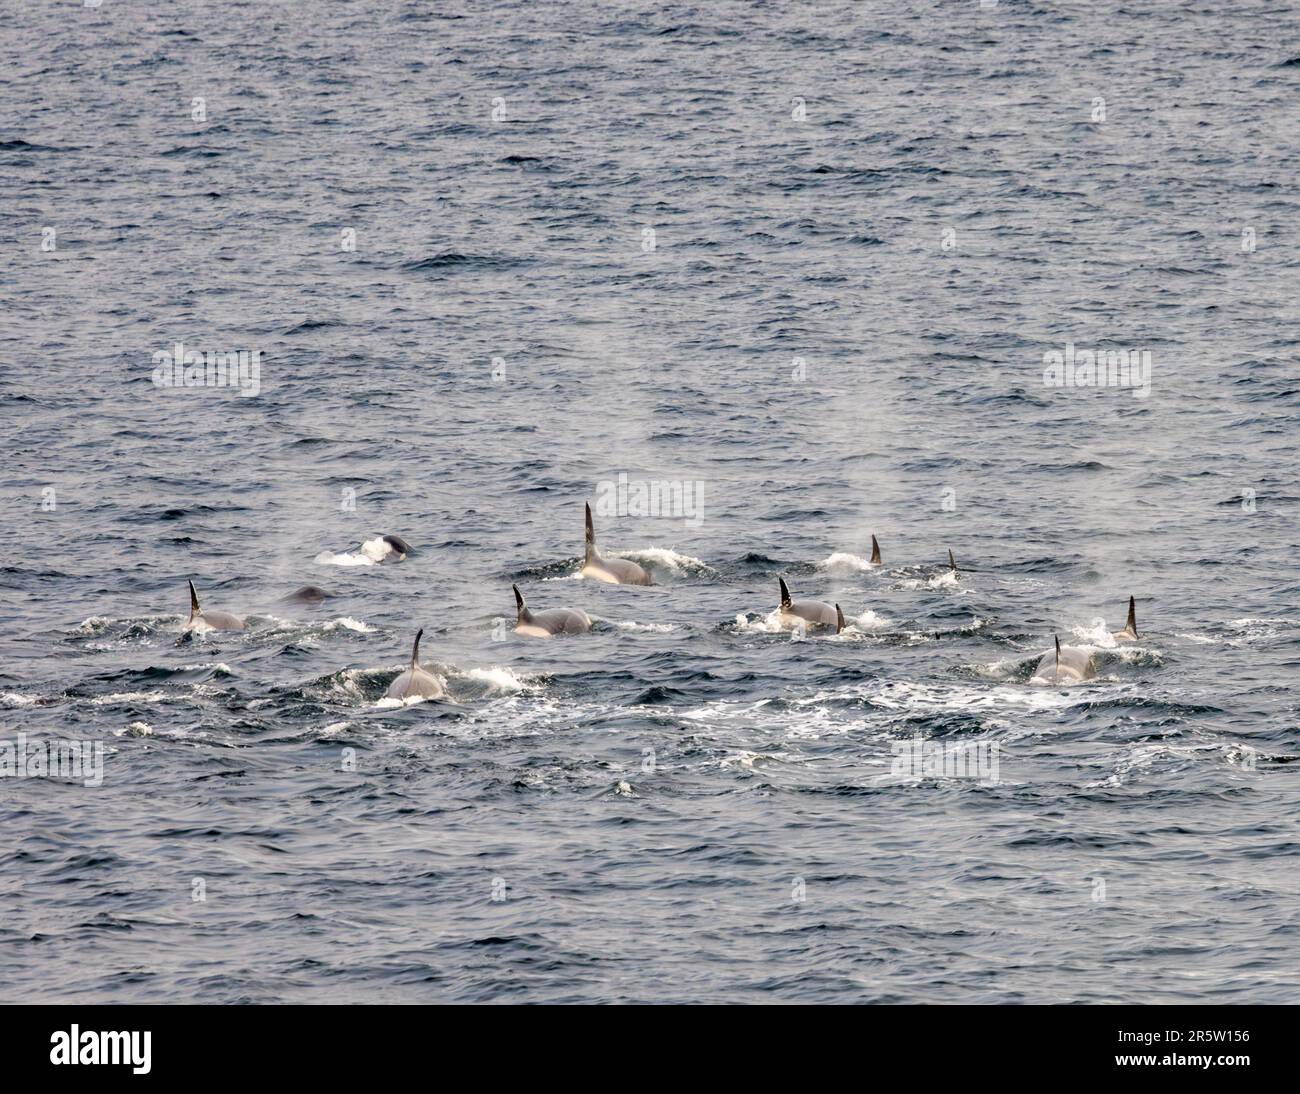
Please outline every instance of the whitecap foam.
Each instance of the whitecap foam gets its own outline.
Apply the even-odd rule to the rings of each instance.
[[[891,621],[887,618],[880,615],[871,609],[866,609],[859,615],[851,620],[848,626],[863,632],[879,631],[891,625]]]
[[[364,622],[345,616],[328,622],[323,625],[324,630],[331,631],[342,628],[359,633],[373,633],[376,628]]]
[[[845,573],[849,574],[867,572],[878,568],[880,564],[875,564],[853,553],[836,551],[820,562],[816,563],[816,568],[823,571]]]
[[[1079,645],[1086,649],[1114,649],[1118,645],[1112,633],[1107,627],[1104,618],[1095,618],[1090,626],[1071,626],[1071,632],[1079,641]]]
[[[1030,711],[1072,705],[1079,700],[1065,698],[1056,692],[1024,688],[1008,684],[991,688],[977,685],[927,684],[903,681],[884,682],[873,690],[861,690],[862,698],[873,706],[900,711],[967,711],[1013,707],[1025,708]]]
[[[1227,639],[1227,645],[1241,646],[1263,639],[1272,639],[1295,627],[1297,621],[1281,617],[1272,619],[1243,617],[1228,622],[1226,626],[1231,630],[1237,633],[1237,637]]]
[[[677,630],[676,625],[656,623],[642,623],[634,621],[612,622],[613,626],[622,631],[633,632],[668,633]]]
[[[352,552],[334,553],[327,551],[323,551],[315,557],[314,562],[319,565],[347,567],[364,566],[374,566],[378,561],[360,553]]]
[[[478,668],[470,670],[464,674],[467,678],[485,684],[493,690],[504,693],[515,693],[523,690],[528,684],[528,677],[521,677],[509,668],[495,666],[487,669]]]
[[[751,619],[747,613],[738,613],[735,619],[735,626],[738,633],[779,633],[791,629],[782,623],[780,609],[774,609],[768,616]]]
[[[431,700],[423,696],[415,695],[403,698],[389,697],[382,697],[375,702],[376,707],[382,709],[395,709],[420,704]]]
[[[837,636],[830,625],[808,625],[802,628],[791,618],[783,616],[778,606],[765,616],[751,619],[748,613],[738,613],[734,620],[737,633],[772,634],[789,633],[794,641],[841,637],[885,626],[889,622],[868,610],[857,620],[849,621],[846,616],[846,629]],[[859,620],[863,622],[863,626],[854,630]]]
[[[904,579],[899,584],[901,588],[911,590],[928,589],[933,590],[951,588],[961,588],[958,573],[950,569],[925,579]]]
[[[716,572],[703,560],[668,549],[652,546],[645,548],[614,553],[609,556],[627,559],[665,570],[675,575],[688,574],[712,574]]]
[[[27,707],[36,705],[40,700],[36,697],[23,695],[15,692],[0,692],[0,702],[9,707]]]
[[[168,699],[169,695],[161,690],[151,692],[132,692],[114,693],[109,695],[95,697],[90,700],[91,705],[100,706],[118,702],[160,702]]]
[[[191,665],[185,666],[189,669],[195,669],[199,670],[208,669],[212,670],[214,674],[227,676],[234,675],[234,672],[230,666],[221,662],[200,662]]]
[[[1084,784],[1086,789],[1122,786],[1130,775],[1143,773],[1161,760],[1191,760],[1220,758],[1231,766],[1252,770],[1253,758],[1246,760],[1247,753],[1260,754],[1252,749],[1242,749],[1239,745],[1221,742],[1209,742],[1201,744],[1173,744],[1160,742],[1134,745],[1115,759],[1115,771],[1105,778]]]
[[[336,553],[328,551],[324,551],[317,555],[315,559],[316,564],[348,567],[377,565],[391,555],[396,554],[396,549],[381,536],[377,536],[371,539],[365,540],[354,550]]]
[[[725,757],[719,762],[719,766],[724,768],[733,767],[738,767],[753,771],[755,765],[763,761],[775,761],[783,757],[775,754],[763,753],[747,750],[741,750],[736,753]]]

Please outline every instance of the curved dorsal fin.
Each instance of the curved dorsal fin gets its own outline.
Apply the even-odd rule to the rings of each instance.
[[[872,546],[872,552],[870,562],[877,565],[881,564],[881,558],[880,549],[875,535],[873,534],[871,538]]]
[[[845,621],[843,613],[839,605],[835,603],[835,607],[837,618],[836,634],[843,632],[845,628]]]
[[[420,639],[423,633],[422,627],[417,633],[414,639],[410,665],[412,669],[418,667],[418,656]]]
[[[948,557],[951,570],[955,572],[958,570],[952,550],[948,549]]]
[[[194,584],[192,580],[188,582],[191,602],[191,619],[202,614],[201,609]]]
[[[788,587],[784,579],[779,576],[780,598],[780,606],[783,608],[787,607],[792,603]]]
[[[516,601],[517,609],[517,621],[523,621],[527,613],[526,603],[524,597],[516,585],[512,585]]]
[[[1126,628],[1136,638],[1138,634],[1136,623],[1135,602],[1135,598],[1131,595],[1129,600],[1129,604]]]

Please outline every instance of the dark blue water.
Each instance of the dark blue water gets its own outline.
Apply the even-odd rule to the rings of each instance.
[[[0,415],[0,736],[104,742],[102,786],[41,777],[0,780],[0,990],[5,1001],[1289,1002],[1296,994],[1300,617],[1297,114],[1300,18],[1293,5],[949,4],[164,4],[105,0],[101,7],[5,4],[0,92]],[[602,546],[652,570],[650,589],[581,581],[582,505],[619,476],[702,484],[700,519],[615,513],[597,521]],[[152,358],[174,346],[261,353],[260,390],[158,388]],[[1069,345],[1151,353],[1150,388],[1044,386],[1044,355]],[[897,745],[997,745],[998,779],[898,773]],[[840,603],[848,629],[795,641],[772,618],[781,574],[797,595]],[[513,582],[535,607],[582,607],[594,632],[546,642],[513,635]],[[451,702],[384,703],[417,630]],[[1054,633],[1093,652],[1098,678],[1070,688],[1031,682]],[[247,615],[249,630],[183,637],[191,578],[210,607]],[[404,563],[342,565],[378,533],[400,533],[416,550]],[[1115,645],[1130,593],[1138,599],[1139,642]],[[307,582],[332,594],[316,607],[281,600]]]

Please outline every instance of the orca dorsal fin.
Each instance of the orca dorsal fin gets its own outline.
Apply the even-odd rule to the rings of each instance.
[[[593,518],[589,501],[585,506],[585,538],[584,561],[589,562],[599,558],[596,546]]]
[[[844,631],[846,625],[843,613],[839,605],[835,603],[835,607],[837,618],[837,624],[836,633],[838,634]]]
[[[516,601],[517,611],[517,622],[524,622],[529,613],[527,609],[525,600],[517,585],[512,585]]]
[[[1136,621],[1135,602],[1135,598],[1131,595],[1129,600],[1129,604],[1126,628],[1135,638],[1138,636]]]
[[[1054,636],[1055,640],[1054,681],[1059,682],[1059,666],[1061,646],[1060,645],[1059,636]]]
[[[190,618],[192,619],[202,614],[201,608],[195,587],[191,579],[189,586],[191,605],[191,613]]]
[[[416,634],[414,639],[411,657],[410,667],[414,669],[418,667],[418,657],[420,640],[423,633],[422,627]]]
[[[787,584],[783,578],[779,577],[780,597],[780,606],[783,608],[790,606],[792,602]]]
[[[877,565],[881,564],[881,555],[879,546],[875,535],[873,534],[871,538],[872,550],[870,562]]]
[[[950,548],[948,554],[949,563],[951,571],[955,572],[959,571],[952,551]]]

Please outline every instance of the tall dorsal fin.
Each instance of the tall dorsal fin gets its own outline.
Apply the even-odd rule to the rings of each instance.
[[[872,552],[870,562],[877,565],[881,564],[881,558],[880,549],[875,535],[873,534],[871,538],[872,546]]]
[[[589,501],[585,506],[585,548],[584,555],[585,561],[591,561],[594,557],[598,557],[596,547],[593,518]]]
[[[952,550],[948,549],[948,557],[951,570],[955,572],[959,570],[958,569]]]
[[[780,597],[780,606],[783,608],[788,607],[792,602],[787,584],[783,578],[779,577]]]
[[[835,604],[837,620],[836,634],[841,633],[845,628],[845,619],[842,611],[839,605]]]
[[[410,665],[412,669],[418,668],[418,656],[420,639],[423,633],[422,627],[417,633],[414,639]]]
[[[1060,645],[1059,636],[1054,636],[1055,642],[1054,681],[1059,682],[1059,666],[1061,645]]]
[[[1126,628],[1136,638],[1138,634],[1136,622],[1135,603],[1135,598],[1131,595],[1129,600],[1129,604]]]
[[[512,585],[516,601],[517,609],[517,621],[523,621],[527,612],[525,600],[517,585]]]
[[[188,582],[191,602],[191,619],[202,614],[201,609],[194,584],[192,580]]]

